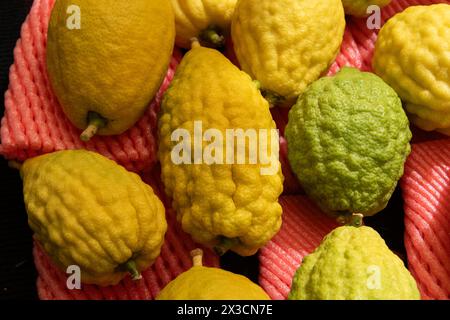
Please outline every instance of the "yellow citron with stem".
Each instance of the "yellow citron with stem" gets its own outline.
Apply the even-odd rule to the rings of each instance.
[[[84,131],[81,135],[82,140],[87,141],[95,135],[118,135],[129,129],[140,119],[162,83],[168,67],[175,40],[175,21],[172,7],[167,0],[114,0],[57,0],[53,8],[48,29],[47,54],[46,64],[51,85],[65,114],[74,125]],[[72,15],[67,13],[74,9]]]
[[[373,229],[362,224],[362,215],[357,214],[352,217],[347,225],[335,229],[326,236],[318,248],[312,253],[304,258],[293,279],[291,289],[288,300],[420,300],[420,294],[415,280],[400,258],[391,251],[378,233]]]
[[[141,271],[149,267],[159,255],[167,227],[164,206],[149,185],[145,184],[137,174],[129,172],[114,162],[97,153],[83,150],[71,150],[55,152],[29,159],[20,166],[14,163],[9,164],[19,168],[23,182],[23,191],[25,204],[28,215],[28,221],[36,239],[58,267],[65,271],[68,266],[75,265],[80,266],[82,282],[104,286],[116,284],[129,273],[133,279],[139,279]]]
[[[221,255],[229,249],[243,256],[253,255],[277,233],[281,225],[282,208],[277,200],[283,189],[283,177],[279,160],[279,136],[267,103],[250,77],[239,69],[217,50],[201,47],[198,41],[194,41],[191,49],[184,57],[178,68],[171,86],[165,93],[158,122],[160,139],[158,155],[161,163],[162,179],[166,192],[172,199],[172,203],[184,231],[190,234],[196,242],[215,249]],[[196,163],[192,159],[197,156],[189,150],[174,151],[181,145],[193,146],[196,135],[196,126],[200,122],[204,131],[214,132],[215,145],[226,140],[229,131],[253,132],[256,139],[250,144],[245,136],[242,143],[232,137],[233,150],[243,149],[244,163],[239,163],[234,155],[229,162],[227,147],[222,144],[215,153],[216,157],[210,156],[211,162],[203,161]],[[250,164],[249,157],[259,154],[250,146],[266,147],[266,152],[260,151],[258,160]],[[206,140],[199,142],[204,150],[210,146]],[[267,154],[268,164],[260,159],[263,153]],[[174,133],[180,133],[181,139],[174,139]],[[174,155],[180,158],[180,163],[174,163]],[[204,158],[205,151],[199,156]],[[218,134],[223,138],[215,138]]]

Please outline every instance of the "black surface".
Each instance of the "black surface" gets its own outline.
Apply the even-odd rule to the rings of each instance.
[[[28,227],[22,197],[22,185],[18,172],[8,167],[6,160],[0,159],[0,299],[37,299],[35,283],[36,279],[36,272],[33,265],[31,233]],[[0,0],[0,94],[2,94],[0,101],[0,115],[3,115],[4,106],[3,95],[7,88],[8,80],[8,70],[13,61],[13,49],[20,33],[20,28],[32,3],[32,0],[16,0],[12,1]],[[372,218],[367,218],[365,222],[379,231],[391,248],[404,258],[405,254],[403,242],[403,214],[401,194],[398,188],[386,209]],[[244,258],[232,253],[227,253],[221,260],[222,267],[228,270],[245,275],[256,282],[258,275],[258,263],[257,256]]]
[[[22,197],[22,184],[18,172],[9,168],[5,160],[1,158],[0,163],[0,299],[37,299],[35,283],[36,275],[33,263],[31,233],[28,227]],[[3,93],[7,90],[9,68],[13,61],[13,50],[20,33],[20,27],[26,16],[32,4],[32,0],[17,0],[11,1],[1,0],[0,5],[0,82],[1,108],[0,112],[2,116],[4,109]]]

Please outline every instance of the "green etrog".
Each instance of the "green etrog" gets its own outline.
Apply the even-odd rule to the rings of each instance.
[[[353,68],[344,68],[335,77],[324,77],[309,86],[289,113],[289,121],[285,131],[289,149],[288,156],[292,168],[306,192],[326,213],[336,216],[346,216],[356,212],[367,216],[373,215],[385,208],[404,170],[404,163],[411,150],[409,143],[412,137],[407,116],[402,107],[402,103],[396,92],[377,76],[371,73],[362,72]]]
[[[303,263],[297,271],[293,279],[291,291],[288,298],[293,300],[420,300],[420,294],[416,282],[404,265],[401,259],[392,252],[378,233],[370,227],[361,227],[345,226],[336,229],[326,236],[320,246],[311,254],[303,259]]]

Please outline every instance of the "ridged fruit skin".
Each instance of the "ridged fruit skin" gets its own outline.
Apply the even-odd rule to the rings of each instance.
[[[404,102],[412,122],[419,127],[427,131],[438,130],[450,136],[450,75],[448,71],[450,67],[450,4],[436,4],[425,6],[413,6],[394,16],[384,25],[379,34],[376,44],[373,62],[373,68],[376,73],[395,89]]]
[[[98,135],[114,135],[122,133],[134,125],[141,117],[162,83],[168,67],[175,40],[175,27],[173,10],[168,0],[118,0],[114,1],[104,0],[57,0],[54,6],[49,24],[47,47],[47,68],[50,82],[64,112],[73,124],[80,129],[86,129],[88,122],[88,112],[95,112],[107,120],[106,126],[98,131]],[[66,26],[67,19],[71,16],[66,11],[72,5],[77,5],[81,12],[81,29],[69,30]]]
[[[199,266],[194,266],[189,270],[181,274],[167,285],[157,296],[156,300],[270,300],[269,297],[262,288],[245,277],[222,269]]]
[[[305,257],[293,279],[291,291],[288,300],[420,300],[420,294],[414,279],[404,265],[401,259],[392,252],[378,233],[372,228],[363,226],[358,228],[350,226],[344,226],[336,229],[326,236],[319,247],[311,254]]]
[[[139,176],[126,170],[112,161],[96,153],[82,150],[72,151],[61,151],[29,159],[22,165],[21,172],[24,185],[23,190],[29,224],[39,242],[55,263],[65,271],[68,266],[75,265],[80,266],[82,282],[96,284],[103,286],[117,284],[128,272],[119,270],[121,266],[130,260],[134,261],[139,272],[150,266],[159,255],[167,227],[164,207],[150,186],[142,182]]]
[[[308,85],[318,79],[329,67],[338,53],[343,37],[345,26],[345,17],[341,0],[281,0],[277,1],[269,0],[241,0],[237,3],[232,22],[232,37],[236,54],[243,70],[249,74],[252,78],[261,82],[261,87],[283,97],[292,103],[301,95]]]
[[[192,235],[195,241],[213,247],[218,245],[222,237],[240,240],[230,249],[241,255],[252,255],[277,233],[281,225],[281,216],[282,210],[278,198],[283,189],[283,178],[278,158],[276,162],[279,171],[273,175],[261,175],[261,169],[268,166],[259,164],[238,164],[185,164],[175,165],[171,160],[171,151],[178,142],[171,141],[171,135],[177,129],[187,129],[193,138],[194,121],[202,121],[203,133],[210,128],[220,130],[225,141],[225,129],[268,129],[268,151],[276,154],[280,151],[271,149],[270,129],[277,128],[269,112],[269,106],[247,74],[241,71],[216,50],[198,47],[187,52],[178,68],[170,88],[166,91],[159,120],[159,135],[160,139],[159,154],[162,170],[162,179],[167,194],[171,197],[184,231]]]
[[[382,210],[386,205],[403,173],[405,161],[411,150],[409,143],[412,137],[408,119],[402,107],[400,99],[395,92],[377,76],[371,73],[365,73],[353,68],[344,68],[336,76],[322,78],[311,85],[290,111],[288,124],[285,133],[288,143],[288,159],[304,190],[320,207],[325,212],[332,215],[359,213],[366,215],[372,215]]]
[[[382,8],[388,5],[392,0],[342,0],[342,1],[344,8],[346,14],[358,17],[364,17],[368,16],[367,10],[370,6],[374,5],[380,7],[378,8]]]
[[[223,33],[225,35],[229,34],[231,24],[231,20],[237,0],[223,0],[219,1],[215,0],[170,0],[174,9],[176,26],[176,43],[179,47],[186,48],[190,48],[192,38],[197,37],[210,26],[218,27]]]

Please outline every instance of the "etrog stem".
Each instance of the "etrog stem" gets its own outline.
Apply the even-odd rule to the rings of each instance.
[[[88,127],[84,130],[80,136],[81,140],[86,142],[90,140],[93,136],[95,136],[98,130],[106,126],[106,120],[98,114],[93,112],[90,112],[88,116]]]
[[[140,273],[137,268],[135,261],[131,260],[125,264],[125,267],[128,272],[129,272],[132,278],[132,280],[138,280],[142,278],[141,274]]]
[[[192,259],[193,263],[193,266],[202,266],[203,255],[203,251],[201,249],[197,248],[197,249],[192,250],[190,254],[191,254]]]
[[[272,108],[280,104],[284,101],[284,98],[280,95],[271,91],[262,89],[261,92],[264,98],[269,102],[270,108]]]
[[[201,45],[198,39],[199,38],[194,37],[192,38],[191,39],[191,49],[197,48],[202,46]]]
[[[200,40],[205,46],[217,49],[223,48],[225,45],[225,38],[221,33],[221,31],[219,27],[213,26],[211,26],[201,32],[199,36]]]
[[[348,224],[355,227],[361,227],[363,225],[363,221],[364,215],[360,213],[353,213]]]
[[[220,256],[224,255],[227,251],[238,244],[239,240],[240,239],[235,238],[231,238],[223,237],[219,240],[219,244],[218,245],[214,247],[214,251]]]

